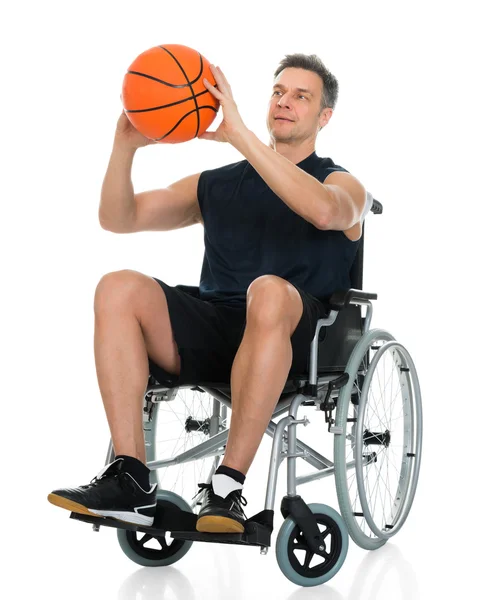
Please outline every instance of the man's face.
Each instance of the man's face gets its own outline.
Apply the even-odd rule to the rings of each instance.
[[[269,133],[276,141],[283,142],[306,139],[317,135],[319,126],[324,125],[329,121],[333,109],[327,108],[320,114],[323,86],[322,79],[314,72],[299,68],[290,68],[283,69],[274,81],[267,116],[267,126]]]

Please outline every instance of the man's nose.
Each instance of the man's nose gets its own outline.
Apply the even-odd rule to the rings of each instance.
[[[284,95],[280,97],[277,104],[281,107],[289,107],[290,105],[290,101],[289,97],[285,94]]]

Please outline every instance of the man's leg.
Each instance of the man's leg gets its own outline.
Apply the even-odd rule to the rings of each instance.
[[[245,475],[250,467],[286,382],[292,362],[291,336],[295,330],[303,314],[303,303],[298,291],[285,280],[273,275],[264,275],[253,281],[247,292],[247,317],[244,335],[234,360],[231,375],[232,408],[231,423],[224,459],[221,466],[226,466],[236,470]]]
[[[150,485],[143,435],[143,399],[148,380],[149,368],[148,356],[172,374],[180,371],[179,356],[173,339],[166,298],[159,284],[153,279],[134,271],[121,271],[105,275],[101,280],[95,293],[95,328],[94,343],[97,375],[115,452],[115,460],[107,466],[100,476],[91,481],[91,485],[57,489],[48,495],[48,501],[59,507],[82,514],[110,517],[140,525],[152,526],[157,504],[157,484]]]
[[[146,459],[143,432],[143,399],[147,385],[149,372],[148,356],[170,373],[178,374],[180,370],[180,358],[172,333],[166,297],[158,283],[146,275],[130,270],[108,273],[101,280],[96,289],[94,304],[95,318],[94,347],[97,377],[116,455],[132,456],[146,465]]]

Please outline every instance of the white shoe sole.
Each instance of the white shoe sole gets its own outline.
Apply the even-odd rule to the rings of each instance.
[[[121,521],[127,522],[138,525],[152,526],[155,517],[151,517],[131,512],[102,511],[88,508],[88,510],[93,514],[104,517],[112,517]]]

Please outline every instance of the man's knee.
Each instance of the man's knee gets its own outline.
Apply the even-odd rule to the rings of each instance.
[[[268,327],[286,324],[292,333],[301,319],[303,311],[303,304],[298,290],[284,279],[275,275],[263,275],[253,280],[247,291],[247,321]]]
[[[131,307],[143,293],[143,286],[148,285],[152,279],[145,275],[137,271],[126,269],[105,274],[100,280],[95,290],[94,303],[94,311],[110,309],[119,306]]]

